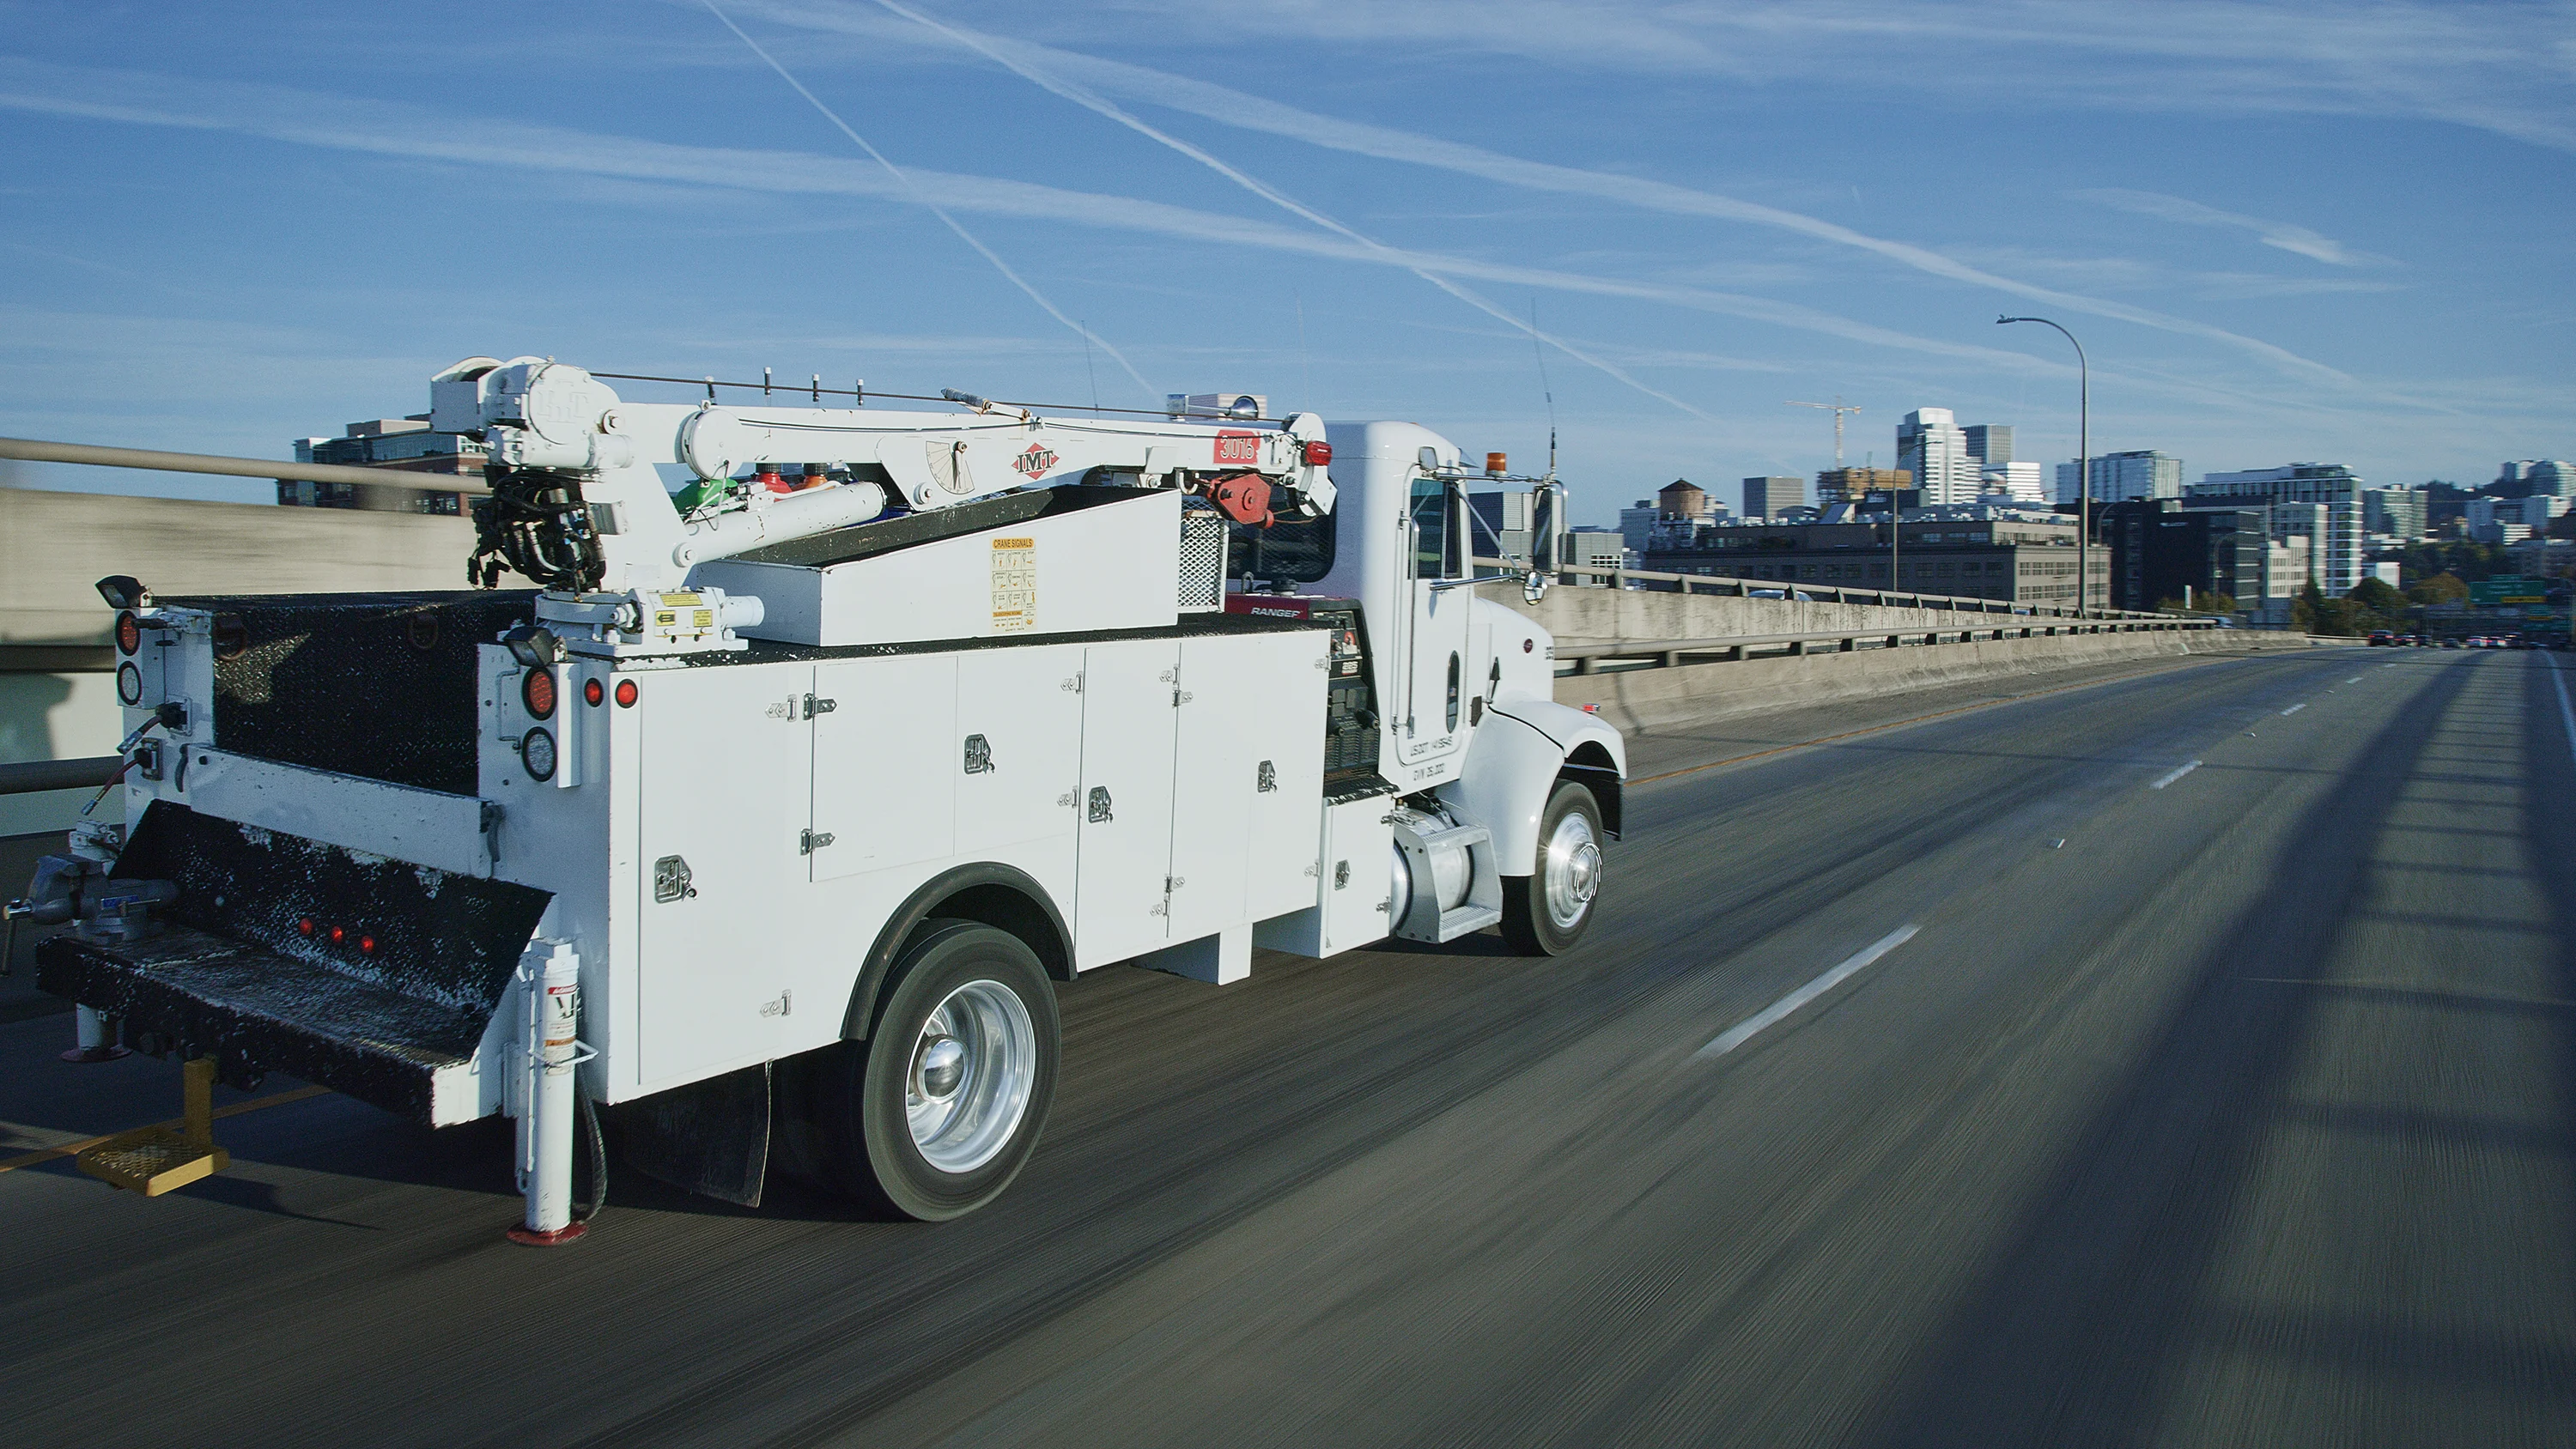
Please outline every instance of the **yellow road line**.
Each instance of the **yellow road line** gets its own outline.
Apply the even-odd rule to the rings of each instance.
[[[328,1093],[330,1089],[316,1085],[308,1085],[288,1091],[235,1103],[214,1110],[211,1117],[219,1119],[308,1099]],[[111,1133],[59,1145],[0,1161],[0,1173],[68,1157],[122,1134]],[[176,1130],[184,1125],[179,1119],[152,1125],[161,1129]]]

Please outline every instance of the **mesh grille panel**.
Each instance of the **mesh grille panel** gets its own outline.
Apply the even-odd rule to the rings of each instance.
[[[1222,584],[1226,553],[1227,529],[1223,516],[1213,510],[1192,508],[1183,512],[1178,574],[1178,607],[1185,611],[1218,609],[1222,603]]]

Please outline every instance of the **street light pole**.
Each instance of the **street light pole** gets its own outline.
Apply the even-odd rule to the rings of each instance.
[[[2089,617],[2089,571],[2091,508],[2089,436],[2089,364],[2079,341],[2062,325],[2046,318],[2000,316],[1997,325],[2028,322],[2050,326],[2064,335],[2076,351],[2079,361],[2079,560],[2077,618]]]

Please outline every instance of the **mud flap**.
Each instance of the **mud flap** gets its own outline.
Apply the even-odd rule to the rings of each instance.
[[[620,1135],[621,1156],[635,1169],[665,1183],[731,1203],[753,1207],[760,1205],[771,1151],[773,1100],[770,1064],[762,1063],[618,1105],[608,1111]]]

